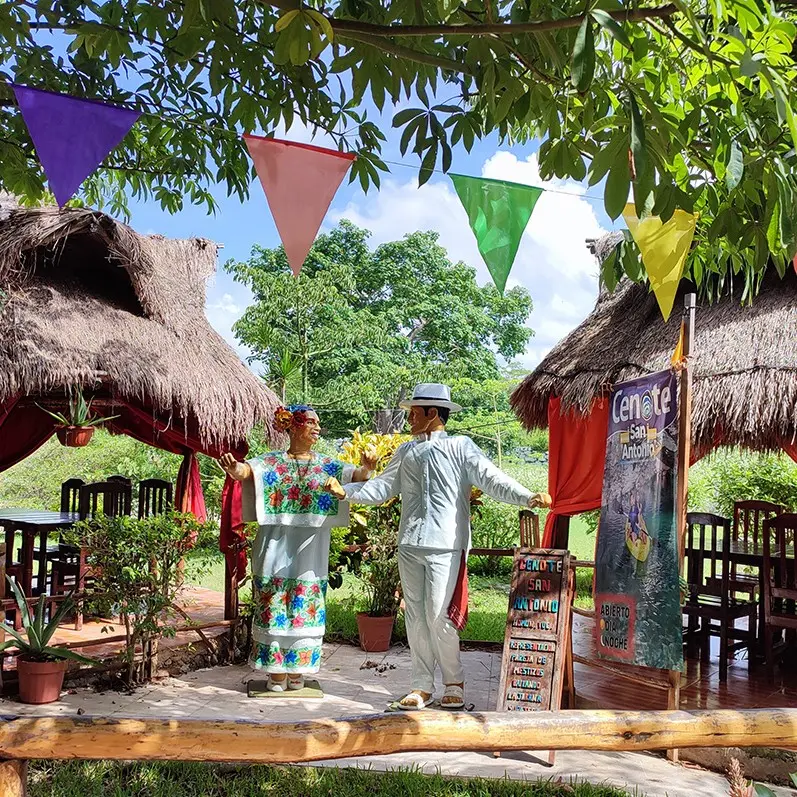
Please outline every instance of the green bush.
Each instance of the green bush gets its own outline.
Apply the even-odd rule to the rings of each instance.
[[[689,485],[689,511],[715,512],[726,517],[733,517],[733,502],[750,499],[770,501],[784,505],[790,509],[797,509],[797,464],[785,454],[762,454],[729,449],[720,449],[704,460],[690,468]]]

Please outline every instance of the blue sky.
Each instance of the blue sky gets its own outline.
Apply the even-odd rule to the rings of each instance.
[[[535,302],[529,325],[535,333],[525,354],[516,362],[532,369],[550,348],[590,312],[597,293],[597,266],[585,247],[585,239],[615,227],[603,211],[602,185],[589,189],[580,183],[556,181],[547,184],[540,182],[536,161],[537,143],[524,146],[499,146],[495,137],[478,143],[469,154],[463,147],[455,148],[452,171],[538,185],[552,189],[541,196],[523,238],[509,283],[525,285]],[[417,188],[417,159],[410,155],[402,157],[397,149],[399,136],[391,127],[392,107],[381,123],[388,139],[383,150],[383,159],[407,165],[391,167],[391,173],[383,177],[381,190],[364,193],[358,184],[343,183],[322,226],[322,232],[344,217],[371,231],[373,246],[423,228],[437,231],[452,260],[463,260],[476,268],[480,283],[490,279],[478,251],[465,214],[448,178],[437,173],[425,187]],[[273,248],[280,241],[259,182],[254,183],[247,202],[228,197],[220,185],[214,193],[220,206],[216,214],[209,217],[203,208],[190,206],[176,216],[163,212],[153,201],[131,205],[131,223],[138,232],[163,234],[172,237],[202,236],[223,244],[216,276],[208,285],[206,312],[211,323],[244,357],[246,353],[235,341],[230,328],[252,298],[245,288],[234,283],[221,267],[227,259],[246,259],[254,243]],[[281,138],[333,146],[322,134],[313,139],[309,131],[296,125]]]

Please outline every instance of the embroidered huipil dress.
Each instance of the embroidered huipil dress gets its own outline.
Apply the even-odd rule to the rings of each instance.
[[[322,490],[326,480],[332,476],[342,483],[351,482],[355,467],[314,453],[309,461],[295,460],[282,452],[272,452],[249,461],[253,474],[256,517],[259,528],[252,554],[254,611],[253,622],[253,645],[250,663],[253,668],[271,673],[307,674],[317,672],[320,666],[325,625],[325,607],[331,527],[348,525],[348,504],[340,502]]]

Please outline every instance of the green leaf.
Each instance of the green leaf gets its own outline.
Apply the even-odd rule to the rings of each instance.
[[[616,275],[619,253],[618,255],[619,244],[606,258],[601,265],[601,278],[609,293],[612,293],[618,284],[617,273]]]
[[[304,14],[311,18],[322,31],[328,40],[332,42],[334,38],[334,32],[330,20],[318,11],[309,9],[305,9]]]
[[[797,773],[790,773],[789,777],[793,785],[797,788]]]
[[[731,143],[729,157],[725,177],[726,186],[731,190],[735,189],[741,181],[744,170],[744,164],[743,153],[735,139]]]
[[[99,664],[99,661],[82,655],[72,650],[60,647],[42,647],[42,653],[56,659],[63,660],[70,660],[89,665],[94,665]]]
[[[287,12],[276,21],[274,29],[278,33],[284,30],[300,15],[301,11],[296,9]]]
[[[426,115],[426,109],[417,109],[413,108],[411,109],[405,109],[395,114],[392,121],[392,127],[395,128],[401,127],[419,116]]]
[[[595,62],[594,36],[589,15],[586,15],[580,27],[576,37],[572,54],[571,77],[571,82],[578,92],[583,93],[588,90],[594,76]]]
[[[611,16],[606,11],[599,9],[594,9],[589,13],[597,23],[618,42],[629,50],[633,50],[631,41],[623,27]]]
[[[776,797],[775,792],[771,789],[763,784],[757,783],[753,783],[753,790],[756,797]]]
[[[628,201],[630,186],[630,172],[627,158],[619,158],[611,168],[607,179],[604,194],[604,206],[607,213],[612,220],[616,219],[620,216]]]
[[[425,184],[431,177],[433,173],[437,157],[437,150],[438,146],[437,141],[434,141],[432,145],[427,151],[421,163],[421,168],[419,174],[419,187]]]

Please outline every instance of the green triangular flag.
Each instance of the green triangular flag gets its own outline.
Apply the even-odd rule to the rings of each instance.
[[[543,192],[541,188],[497,180],[450,174],[455,189],[468,215],[470,225],[476,237],[479,250],[497,287],[503,293],[523,234],[538,199]]]

